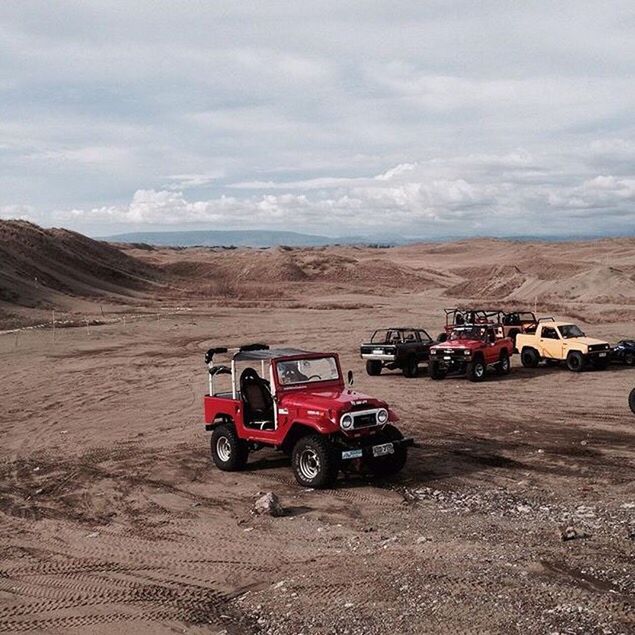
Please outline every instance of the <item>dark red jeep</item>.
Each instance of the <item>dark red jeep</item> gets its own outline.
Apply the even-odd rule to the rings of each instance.
[[[513,343],[510,338],[502,336],[501,328],[491,324],[471,324],[469,325],[455,326],[448,334],[447,340],[434,346],[430,350],[429,367],[429,376],[436,380],[443,379],[449,373],[457,373],[466,374],[471,381],[481,381],[485,378],[488,368],[494,368],[498,374],[509,374],[511,367],[511,358],[513,351]]]
[[[307,487],[327,487],[333,484],[340,470],[360,471],[366,468],[376,475],[386,476],[400,471],[407,460],[407,447],[413,445],[412,438],[405,438],[394,425],[398,418],[385,402],[352,390],[353,376],[349,370],[347,387],[342,376],[338,355],[334,353],[319,353],[287,348],[270,350],[268,346],[255,344],[232,350],[230,365],[214,365],[214,355],[230,352],[225,347],[210,349],[205,358],[209,373],[209,394],[204,397],[205,430],[211,431],[211,456],[218,469],[230,471],[245,468],[249,452],[270,446],[291,455],[293,470],[298,484]],[[231,382],[228,390],[218,391],[214,384],[227,374]]]

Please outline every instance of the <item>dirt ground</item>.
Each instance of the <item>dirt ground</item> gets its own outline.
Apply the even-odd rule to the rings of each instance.
[[[399,321],[440,332],[443,318],[439,308],[450,304],[440,291],[368,296],[341,295],[331,308],[207,306],[201,301],[178,313],[83,328],[26,331],[0,336],[0,631],[196,633],[635,633],[635,460],[635,421],[625,400],[635,381],[635,372],[623,367],[574,375],[564,369],[522,369],[516,355],[511,375],[474,384],[460,377],[432,383],[425,375],[409,380],[394,372],[369,378],[356,351],[370,330]],[[287,459],[269,450],[254,454],[245,473],[222,473],[210,464],[208,435],[202,427],[201,400],[207,384],[202,354],[210,345],[259,341],[340,352],[344,368],[355,370],[355,389],[387,399],[401,416],[401,430],[416,437],[422,448],[411,450],[405,471],[394,480],[341,479],[332,491],[305,491],[296,486]],[[266,491],[276,492],[288,513],[281,519],[251,515],[253,502]],[[615,340],[633,332],[632,320],[584,325],[588,333]],[[581,537],[563,542],[560,531],[571,524]],[[310,301],[328,303],[317,294]]]

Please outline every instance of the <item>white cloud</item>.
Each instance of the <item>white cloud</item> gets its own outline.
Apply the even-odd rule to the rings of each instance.
[[[585,212],[589,232],[612,229],[602,218],[620,217],[623,231],[633,231],[632,188],[635,160],[635,42],[631,4],[619,1],[607,8],[589,0],[521,3],[456,1],[451,10],[442,2],[353,3],[341,2],[199,3],[185,11],[172,2],[128,3],[125,11],[96,0],[59,6],[0,2],[0,93],[4,112],[0,125],[0,205],[30,208],[29,214],[46,224],[62,222],[92,234],[134,226],[275,226],[329,233],[374,231],[437,233],[469,232],[524,233],[569,231],[565,220]]]

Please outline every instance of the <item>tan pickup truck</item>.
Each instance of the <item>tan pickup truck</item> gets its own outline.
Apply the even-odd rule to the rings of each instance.
[[[605,369],[609,363],[610,353],[610,345],[602,340],[587,337],[577,325],[567,322],[561,322],[543,319],[539,321],[534,333],[519,333],[516,338],[516,348],[520,352],[522,365],[534,369],[544,359],[548,365],[556,365],[562,361],[566,362],[568,369],[575,372],[581,372],[588,364],[598,370]]]

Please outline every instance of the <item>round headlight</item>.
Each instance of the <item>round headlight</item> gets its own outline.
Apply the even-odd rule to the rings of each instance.
[[[464,355],[469,355],[471,354],[471,350],[469,349],[465,349],[464,351]]]
[[[353,426],[353,418],[350,414],[346,414],[341,417],[340,421],[340,425],[342,429],[347,430],[351,429]]]
[[[385,409],[380,409],[377,413],[377,420],[380,424],[384,424],[388,421],[389,417],[388,411]]]

